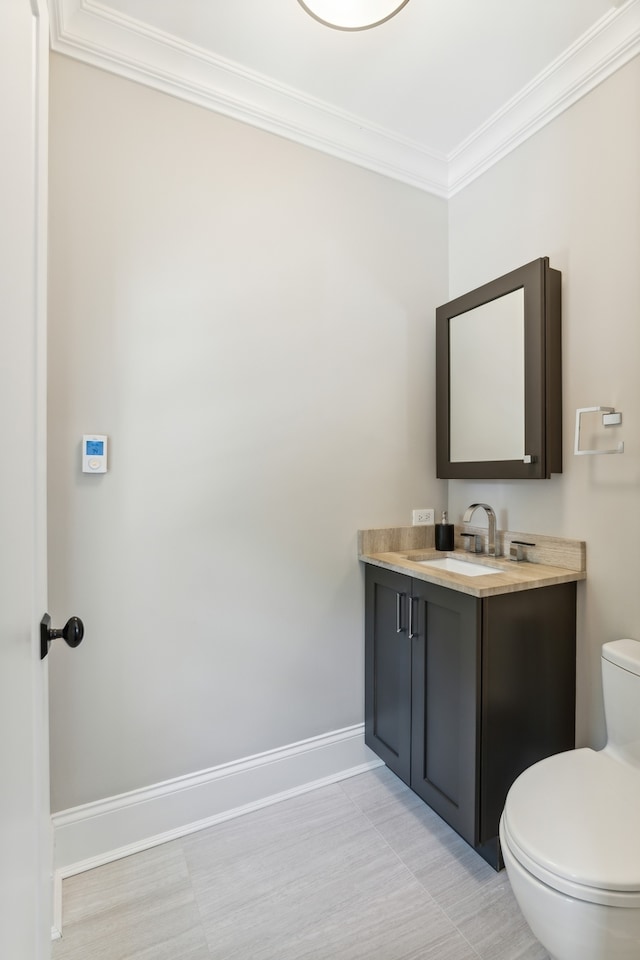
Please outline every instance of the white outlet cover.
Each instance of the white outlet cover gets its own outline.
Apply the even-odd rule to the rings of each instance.
[[[412,525],[433,525],[435,520],[435,512],[433,508],[420,508],[412,511]]]

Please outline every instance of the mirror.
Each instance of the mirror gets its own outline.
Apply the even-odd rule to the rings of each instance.
[[[472,479],[548,478],[552,472],[561,472],[561,385],[560,272],[550,268],[548,258],[540,258],[436,309],[436,361],[437,477]]]
[[[525,453],[524,426],[524,296],[522,288],[451,318],[449,327],[450,425],[450,458],[452,462],[467,462],[479,460],[523,460]],[[475,384],[478,370],[493,371],[482,378],[482,389],[473,391],[472,403],[468,386]]]

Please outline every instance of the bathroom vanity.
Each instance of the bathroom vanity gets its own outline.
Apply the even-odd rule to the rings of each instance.
[[[508,539],[536,541],[530,552],[537,556],[521,564],[485,556],[472,557],[457,548],[446,556],[495,571],[472,576],[424,563],[444,557],[428,545],[418,546],[418,539],[432,537],[433,527],[360,532],[360,558],[365,565],[365,742],[383,761],[496,869],[503,867],[498,840],[499,819],[509,787],[524,769],[544,757],[575,747],[576,583],[586,577],[584,543],[518,534],[501,534],[501,542],[508,548]],[[541,561],[561,558],[567,567]],[[456,529],[456,542],[461,544],[460,531]]]

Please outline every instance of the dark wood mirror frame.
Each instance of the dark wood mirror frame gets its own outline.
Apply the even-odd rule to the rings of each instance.
[[[538,259],[449,302],[436,309],[436,415],[437,477],[447,479],[544,479],[562,471],[561,312],[561,273],[549,267],[549,258]],[[521,288],[524,294],[524,349],[525,417],[524,430],[525,452],[532,460],[454,461],[450,460],[450,322],[453,318],[506,295]],[[476,389],[481,391],[483,379],[490,372],[479,369]]]

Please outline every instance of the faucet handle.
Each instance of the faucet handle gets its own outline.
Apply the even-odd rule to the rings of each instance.
[[[479,534],[464,532],[460,534],[464,541],[464,547],[465,551],[469,552],[482,553],[482,536]]]
[[[535,546],[535,543],[523,541],[513,540],[510,545],[510,559],[517,562],[526,560],[525,547],[531,546]]]

